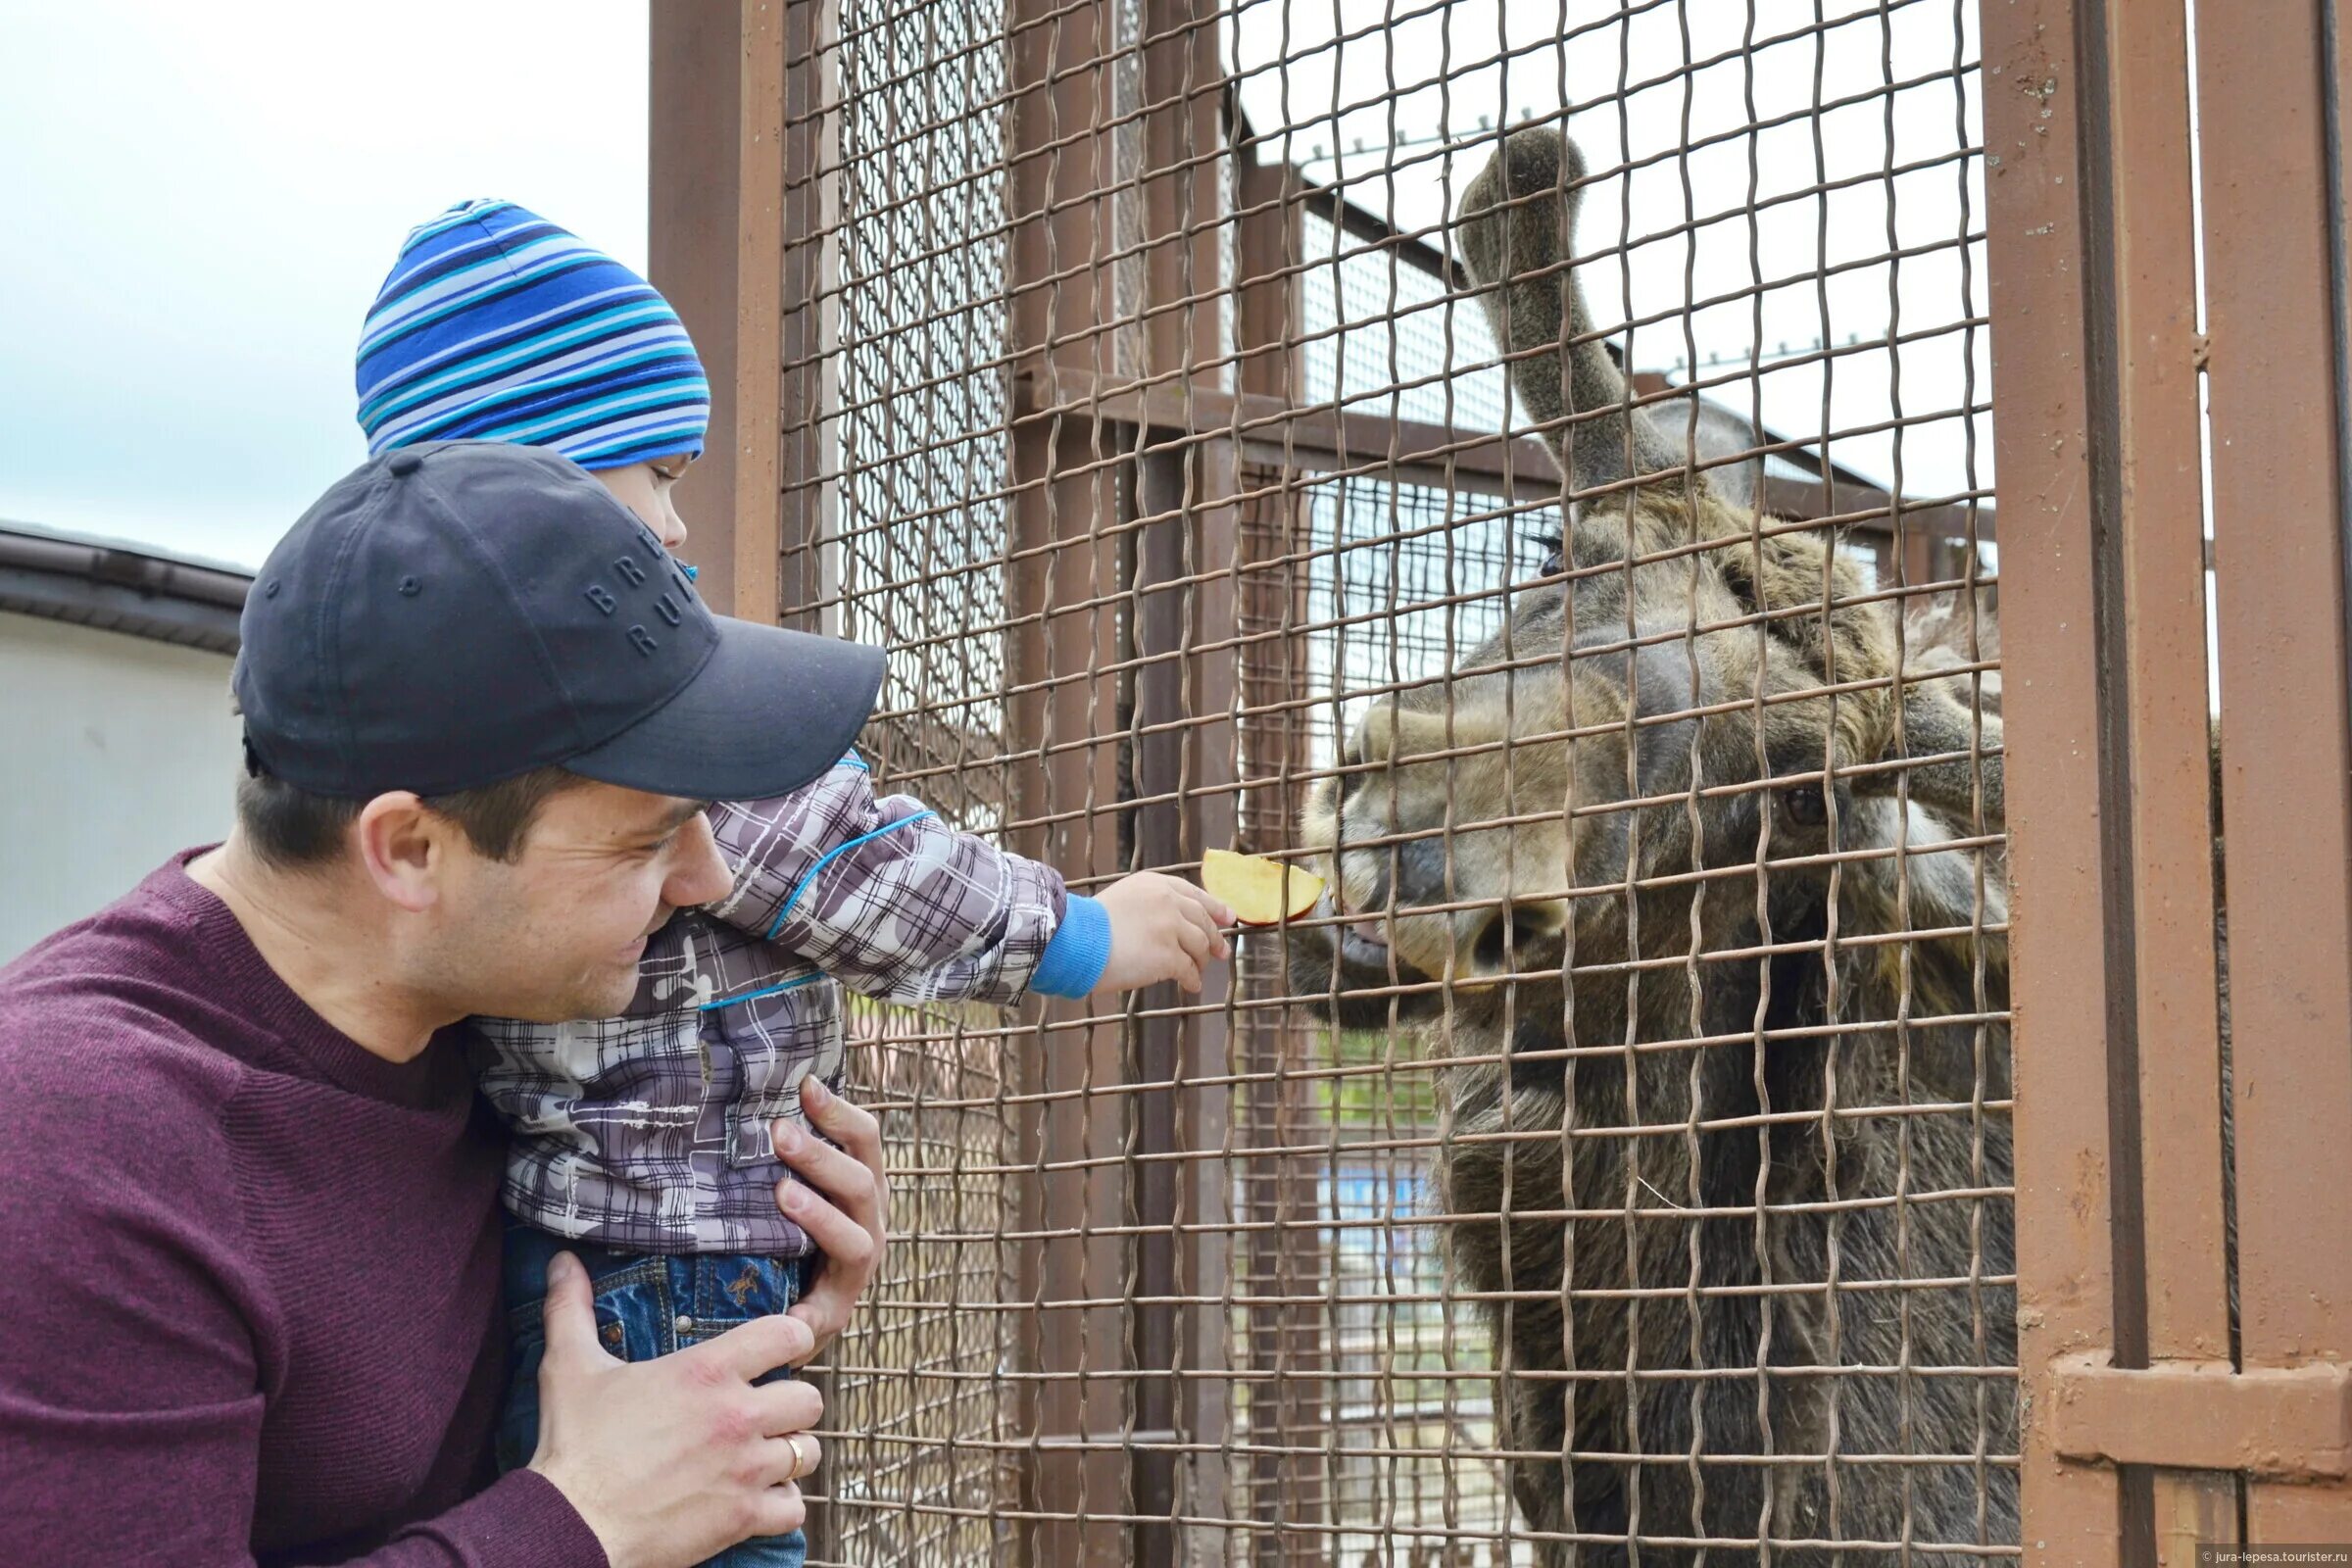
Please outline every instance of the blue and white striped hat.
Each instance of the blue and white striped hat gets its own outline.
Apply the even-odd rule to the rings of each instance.
[[[665,300],[636,273],[556,225],[510,202],[477,199],[456,206],[411,232],[366,319],[357,362],[358,416],[371,455],[428,440],[486,439],[549,448],[589,469],[603,469],[702,452],[710,402],[705,370],[681,322]]]

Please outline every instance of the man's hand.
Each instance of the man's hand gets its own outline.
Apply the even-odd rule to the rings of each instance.
[[[1124,992],[1173,979],[1189,994],[1201,991],[1203,963],[1228,956],[1231,949],[1218,928],[1234,923],[1231,909],[1200,888],[1175,876],[1147,871],[1127,875],[1098,896],[1112,925],[1111,952],[1096,992]]]
[[[771,1129],[777,1155],[803,1179],[779,1183],[777,1198],[784,1214],[805,1230],[825,1255],[814,1287],[788,1313],[808,1327],[820,1351],[845,1329],[858,1298],[879,1268],[887,1239],[887,1188],[879,1124],[873,1114],[830,1092],[812,1076],[802,1081],[802,1105],[810,1122],[833,1143],[812,1136],[789,1120],[777,1120]]]
[[[815,1469],[821,1450],[808,1430],[822,1418],[822,1399],[809,1384],[788,1380],[756,1387],[753,1381],[776,1368],[805,1361],[811,1349],[808,1326],[783,1314],[751,1320],[710,1340],[655,1360],[631,1364],[613,1359],[598,1343],[590,1283],[578,1259],[564,1252],[552,1265],[543,1308],[547,1348],[540,1373],[540,1436],[532,1465],[568,1498],[603,1545],[612,1568],[687,1568],[741,1541],[800,1529],[807,1512],[796,1481]]]

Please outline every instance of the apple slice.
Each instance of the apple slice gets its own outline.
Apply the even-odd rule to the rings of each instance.
[[[1286,917],[1299,918],[1313,909],[1323,894],[1325,880],[1309,872],[1269,858],[1211,849],[1203,854],[1202,887],[1230,908],[1242,926],[1273,926]]]

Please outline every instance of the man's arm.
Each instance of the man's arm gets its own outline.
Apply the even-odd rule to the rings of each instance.
[[[0,1245],[13,1263],[0,1278],[0,1466],[9,1501],[0,1511],[0,1563],[107,1568],[132,1557],[185,1568],[249,1568],[268,1370],[283,1348],[261,1343],[280,1319],[244,1229],[220,1126],[222,1098],[147,1076],[137,1085],[73,1086],[16,1056],[0,1060],[0,1166],[16,1174],[0,1214]],[[754,1382],[813,1352],[810,1324],[799,1314],[757,1319],[681,1353],[635,1365],[614,1362],[598,1344],[585,1273],[565,1264],[550,1285],[539,1450],[532,1464],[436,1516],[412,1523],[346,1568],[685,1568],[745,1538],[799,1528],[805,1511],[796,1482],[815,1465],[822,1397],[806,1381]],[[865,1189],[844,1170],[825,1170],[829,1190]],[[340,1309],[323,1299],[288,1305],[289,1311]]]
[[[247,1568],[264,1407],[259,1353],[248,1306],[267,1290],[262,1279],[203,1260],[250,1253],[228,1196],[227,1153],[207,1097],[150,1097],[129,1112],[87,1084],[67,1102],[14,1082],[0,1107],[0,1162],[13,1172],[9,1201],[0,1204],[0,1250],[14,1261],[0,1290],[0,1474],[8,1477],[9,1505],[0,1511],[0,1562],[97,1568],[132,1557],[195,1568]],[[413,1525],[353,1568],[581,1568],[604,1560],[582,1517],[543,1476],[516,1473],[442,1516]]]

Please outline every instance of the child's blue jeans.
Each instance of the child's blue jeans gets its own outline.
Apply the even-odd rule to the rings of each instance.
[[[573,1251],[590,1272],[599,1339],[609,1352],[625,1361],[642,1361],[712,1338],[742,1321],[786,1310],[804,1292],[807,1260],[724,1254],[652,1254],[621,1252],[574,1243],[510,1220],[506,1229],[504,1290],[510,1345],[510,1381],[495,1446],[501,1472],[527,1465],[536,1447],[539,1422],[538,1374],[545,1348],[541,1311],[550,1261],[561,1251]],[[802,1531],[746,1541],[707,1560],[701,1568],[803,1568],[807,1547]],[[782,1368],[761,1382],[791,1374]]]

